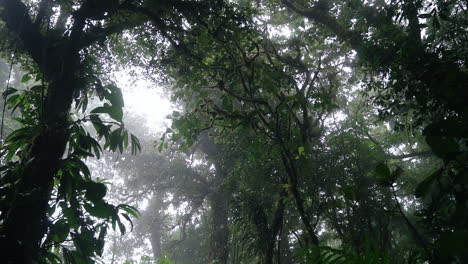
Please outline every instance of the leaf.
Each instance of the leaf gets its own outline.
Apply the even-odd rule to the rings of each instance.
[[[305,150],[306,149],[302,146],[301,146],[299,147],[298,148],[298,153],[299,155],[303,155],[303,154]]]
[[[55,254],[51,252],[45,252],[43,257],[48,261],[45,263],[50,263],[55,264],[62,263],[62,260]]]
[[[135,218],[139,218],[141,216],[137,208],[134,207],[126,204],[120,204],[115,208],[123,210],[129,214],[135,217]]]
[[[36,86],[32,86],[32,87],[28,89],[31,91],[35,92],[39,94],[40,93],[44,90],[44,86],[40,85],[34,85]]]
[[[105,94],[104,97],[111,102],[112,106],[117,108],[121,108],[124,107],[124,102],[121,90],[117,86],[113,85],[109,85],[105,88],[108,88],[110,92]]]
[[[131,232],[133,229],[133,223],[131,219],[128,214],[122,213],[121,215],[130,223],[131,227]]]
[[[66,220],[65,219],[61,219],[59,220],[51,226],[51,235],[52,233],[51,240],[60,243],[64,241],[65,241],[68,236],[70,230],[70,226]]]
[[[11,143],[15,143],[23,141],[28,142],[34,136],[34,132],[32,128],[30,127],[25,127],[16,130],[9,134],[7,138],[6,137],[6,142]]]
[[[96,113],[94,114],[101,113],[108,114],[111,118],[119,122],[122,122],[123,116],[123,112],[122,107],[114,105],[112,105],[112,106],[106,103],[105,102],[104,106],[98,107],[92,110],[90,113]]]
[[[8,96],[17,92],[18,90],[12,87],[8,87],[8,89],[4,91],[2,95],[3,95],[4,98],[8,97]]]
[[[126,229],[124,224],[121,222],[120,218],[118,218],[117,221],[118,225],[122,235],[124,235],[126,233]]]
[[[122,132],[122,128],[118,128],[111,132],[109,139],[106,143],[105,146],[109,148],[112,151],[116,151],[118,148],[120,153],[124,152],[123,151],[123,143]]]
[[[125,129],[123,129],[123,135],[122,133],[123,141],[123,148],[127,148],[128,146],[128,142],[129,144],[128,139],[129,138],[128,131]]]
[[[29,81],[30,79],[31,81],[31,76],[30,74],[27,74],[23,75],[23,76],[21,80],[21,83],[25,83]]]
[[[91,173],[86,163],[83,162],[78,156],[72,155],[66,160],[69,162],[68,165],[76,169],[75,173],[72,172],[74,171],[70,171],[73,175],[78,176],[76,172],[81,172],[81,173],[86,180],[91,180]]]
[[[346,200],[350,200],[354,201],[357,200],[357,197],[355,189],[356,189],[355,187],[350,185],[342,186],[340,190]]]
[[[159,264],[172,264],[172,261],[167,257],[168,256],[164,254],[163,256],[159,257],[158,261],[156,262]]]
[[[79,221],[76,216],[76,210],[71,207],[66,206],[66,202],[62,202],[59,204],[66,219],[71,228],[73,228],[74,229],[79,227]]]
[[[14,111],[19,105],[22,101],[24,97],[20,94],[14,94],[7,99],[7,103],[10,109],[12,109],[11,112],[15,112]]]
[[[135,135],[131,134],[130,133],[131,139],[131,146],[132,150],[131,151],[132,155],[136,155],[137,153],[141,151],[141,146],[139,140]]]
[[[107,188],[106,188],[105,184],[96,182],[87,182],[86,185],[86,191],[85,196],[88,200],[93,202],[94,203],[102,201],[102,200],[105,196],[107,192]]]
[[[105,237],[107,234],[108,227],[107,224],[104,224],[100,226],[100,231],[98,237],[97,253],[98,255],[102,255],[104,247],[105,241]]]
[[[89,204],[84,204],[85,209],[93,216],[100,218],[107,219],[108,219],[114,215],[115,211],[113,206],[108,204],[103,201],[98,202],[94,203],[94,207]]]
[[[420,18],[430,18],[433,16],[429,13],[425,13],[427,14],[421,14],[417,16]]]
[[[295,159],[298,160],[302,157],[304,156],[305,152],[304,153],[305,149],[303,146],[299,146],[301,147],[298,147],[298,155],[295,156]]]
[[[88,138],[91,150],[93,151],[96,158],[99,159],[102,152],[102,149],[98,141],[91,137]]]
[[[378,176],[379,175],[381,177],[386,179],[390,177],[391,176],[391,172],[387,165],[386,164],[382,162],[377,165],[374,170]]]
[[[427,195],[434,181],[440,176],[443,171],[443,167],[432,174],[420,183],[418,185],[416,188],[415,192],[415,196],[419,198],[423,197]]]

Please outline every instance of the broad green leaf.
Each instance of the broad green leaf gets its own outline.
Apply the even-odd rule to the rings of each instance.
[[[105,102],[104,106],[98,107],[92,110],[91,113],[97,114],[98,113],[102,113],[107,114],[113,119],[119,122],[122,122],[123,116],[123,111],[121,107],[114,105],[110,105],[106,103]]]
[[[56,242],[60,243],[64,241],[68,236],[70,230],[70,226],[65,219],[61,219],[59,220],[51,226],[51,232],[52,236],[51,239]]]
[[[30,74],[27,74],[23,75],[23,76],[21,80],[22,83],[25,83],[29,81],[30,79],[31,81],[31,75]]]
[[[102,201],[102,200],[105,196],[107,192],[107,188],[106,188],[105,184],[96,182],[87,182],[85,185],[86,191],[85,198],[94,203]]]
[[[107,219],[108,219],[114,215],[115,211],[113,206],[108,204],[104,201],[100,201],[93,204],[95,205],[93,206],[89,204],[84,204],[85,209],[93,216],[100,218]]]
[[[113,85],[108,85],[107,88],[108,88],[110,92],[105,95],[105,98],[111,103],[113,107],[120,108],[124,107],[124,103],[123,96],[121,91],[117,86]]]
[[[375,167],[375,171],[377,175],[385,179],[387,179],[391,176],[391,172],[387,165],[384,163],[380,163]]]
[[[7,87],[9,88],[2,93],[3,97],[4,98],[5,98],[17,92],[17,89],[16,89],[12,87]]]

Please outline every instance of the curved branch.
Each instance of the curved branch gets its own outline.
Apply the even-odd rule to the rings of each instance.
[[[42,64],[42,54],[44,42],[44,38],[32,21],[31,17],[28,12],[27,8],[24,3],[18,0],[0,0],[0,19],[6,23],[7,28],[13,32],[21,42],[23,46],[37,64],[41,66]]]

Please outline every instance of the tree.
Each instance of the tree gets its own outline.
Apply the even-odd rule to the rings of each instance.
[[[445,228],[456,228],[456,232],[445,232],[440,229],[436,232],[445,234],[435,239],[434,244],[439,245],[447,242],[446,238],[460,239],[466,232],[462,226],[466,226],[465,203],[467,190],[466,185],[460,183],[461,175],[466,169],[466,162],[458,160],[454,156],[465,154],[466,138],[466,125],[467,109],[464,103],[467,97],[465,86],[468,76],[466,72],[466,57],[459,43],[467,34],[457,34],[466,22],[466,3],[459,1],[400,1],[365,3],[361,1],[352,1],[348,3],[339,4],[332,1],[318,1],[311,4],[282,1],[284,5],[294,12],[328,28],[330,32],[351,46],[357,53],[362,65],[369,70],[378,72],[368,82],[371,89],[378,91],[374,101],[382,107],[381,112],[383,119],[392,116],[403,117],[407,116],[412,119],[414,125],[423,128],[425,137],[433,152],[445,162],[442,168],[423,181],[416,191],[418,197],[427,196],[428,188],[435,179],[443,178],[453,184],[461,184],[462,188],[443,191],[435,201],[447,200],[452,196],[456,198],[452,205],[454,209],[448,218],[435,216],[433,212],[445,207],[438,202],[431,203],[429,211],[422,212],[428,227],[442,223]],[[436,246],[430,257],[437,262],[444,262],[456,259],[467,259],[466,254],[461,250],[448,251]],[[342,11],[339,17],[333,16],[330,12],[333,4]]]
[[[145,69],[152,80],[164,83],[178,108],[171,116],[172,123],[159,142],[159,155],[150,149],[138,158],[125,155],[114,157],[119,174],[130,175],[120,189],[112,190],[126,202],[147,199],[151,202],[135,228],[139,232],[129,243],[137,244],[149,237],[154,257],[164,262],[263,263],[465,263],[468,257],[461,245],[467,237],[467,114],[465,84],[467,80],[466,17],[468,8],[464,2],[431,0],[362,1],[358,0],[276,1],[131,1],[34,1],[0,0],[2,55],[21,65],[25,75],[14,74],[16,83],[4,92],[6,102],[15,113],[19,128],[11,132],[2,148],[0,203],[0,244],[8,249],[1,257],[9,262],[55,261],[61,258],[68,262],[87,262],[101,254],[108,226],[123,232],[129,227],[122,220],[139,214],[129,205],[112,205],[106,195],[106,185],[92,176],[84,159],[101,156],[104,149],[121,152],[131,143],[133,153],[142,145],[123,123],[123,99],[120,91],[105,75],[115,61],[120,65],[136,65]],[[95,95],[103,102],[97,107],[88,107],[88,102]],[[0,67],[0,81],[9,72],[8,67]],[[173,215],[165,210],[170,204],[179,211]],[[142,143],[147,146],[154,144],[146,137]],[[145,254],[150,256],[149,243]]]
[[[32,114],[24,117],[29,123],[24,123],[24,128],[12,133],[7,148],[7,162],[21,150],[21,154],[4,168],[5,176],[12,185],[7,189],[8,199],[2,207],[2,216],[3,220],[0,241],[2,248],[2,258],[8,262],[30,263],[44,256],[49,246],[43,244],[44,235],[51,232],[51,226],[47,217],[56,179],[61,181],[58,188],[58,197],[65,195],[65,175],[69,169],[63,167],[67,160],[72,162],[73,166],[78,166],[77,177],[84,177],[88,182],[86,165],[78,162],[80,158],[92,155],[98,156],[100,151],[99,144],[83,130],[80,123],[90,120],[96,128],[100,137],[106,138],[105,148],[122,151],[128,143],[128,134],[121,124],[123,103],[120,91],[115,86],[103,84],[93,69],[94,52],[100,51],[96,44],[104,43],[109,36],[141,25],[150,20],[155,29],[169,38],[170,32],[176,34],[181,26],[181,19],[176,12],[182,10],[187,15],[198,14],[199,7],[204,9],[210,5],[202,3],[195,4],[179,2],[169,3],[153,6],[151,1],[140,2],[128,1],[83,1],[77,4],[70,1],[55,2],[44,0],[35,5],[17,0],[5,0],[0,2],[0,18],[14,37],[9,40],[17,43],[18,50],[32,66],[33,74],[43,83],[28,92],[31,108],[23,111],[34,110]],[[92,111],[92,115],[80,120],[72,120],[69,113],[74,101],[77,109],[86,110],[89,93],[97,95],[108,102]],[[100,216],[111,220],[115,224],[118,208],[103,204],[106,209],[117,211]],[[75,210],[77,201],[73,201],[73,194],[68,192],[66,200],[72,207],[61,206],[64,212],[68,209]],[[107,125],[96,114],[105,113],[117,122]],[[71,178],[74,191],[81,192],[87,188]],[[85,249],[81,249],[80,258],[88,259],[94,255],[84,251],[91,250],[92,244]],[[13,105],[24,104],[13,99],[22,100],[22,95],[10,98]],[[135,137],[131,136],[134,152],[139,147]],[[96,201],[87,196],[84,201],[89,200],[97,202],[105,196],[100,194]],[[101,191],[104,185],[90,183]],[[49,19],[54,15],[58,16],[56,22]],[[68,215],[66,221],[71,222],[72,215]],[[170,20],[167,25],[161,18]],[[64,259],[76,258],[73,254]],[[112,124],[118,127],[111,131]],[[21,179],[18,184],[13,184],[17,179]],[[176,13],[165,12],[170,10]]]

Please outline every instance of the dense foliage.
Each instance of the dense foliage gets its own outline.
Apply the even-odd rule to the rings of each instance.
[[[0,259],[7,263],[93,263],[97,261],[155,263],[467,263],[468,219],[468,134],[467,49],[468,7],[466,1],[444,0],[339,1],[331,0],[188,1],[122,0],[0,0],[0,53],[0,83],[4,85],[2,107],[0,203]],[[165,88],[176,109],[170,116],[172,124],[159,134],[149,131],[144,120],[130,113],[124,116],[124,96],[111,75],[118,67],[144,70],[147,79]],[[130,145],[132,155],[125,152]]]

